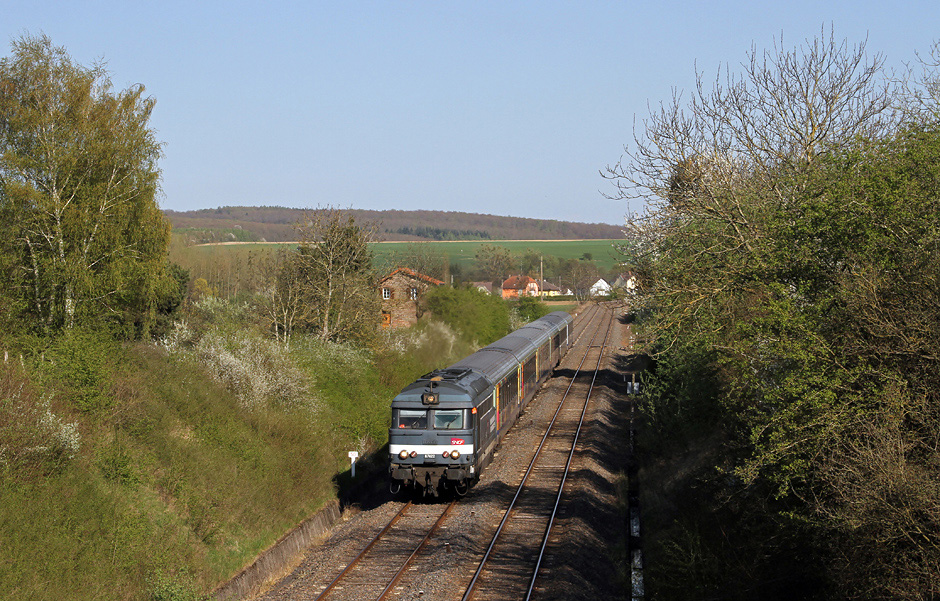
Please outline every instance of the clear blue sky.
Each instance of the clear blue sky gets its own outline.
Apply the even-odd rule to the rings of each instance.
[[[940,5],[932,1],[650,2],[412,2],[404,1],[268,2],[0,0],[0,31],[7,42],[24,33],[44,33],[84,65],[104,57],[116,88],[142,82],[158,104],[151,121],[164,145],[162,208],[178,210],[234,205],[333,206],[372,209],[437,209],[590,222],[622,223],[627,205],[602,198],[611,186],[598,175],[600,168],[617,161],[648,106],[671,98],[672,88],[691,89],[696,67],[712,75],[720,64],[739,65],[752,43],[764,49],[783,33],[785,46],[793,46],[832,24],[838,37],[857,43],[867,35],[869,52],[884,52],[890,65],[899,67],[940,37]]]

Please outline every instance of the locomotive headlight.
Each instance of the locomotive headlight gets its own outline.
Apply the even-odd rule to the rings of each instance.
[[[459,451],[455,450],[453,450],[452,452],[451,450],[450,456],[451,458],[456,460],[457,459],[461,456],[460,455]]]
[[[407,450],[403,450],[398,454],[399,458],[403,460],[408,458],[408,454],[409,455]]]

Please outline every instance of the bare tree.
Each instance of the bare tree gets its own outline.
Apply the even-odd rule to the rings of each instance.
[[[761,52],[752,47],[739,75],[720,71],[711,87],[698,72],[696,88],[687,103],[679,92],[642,121],[642,129],[634,133],[634,144],[616,164],[607,166],[601,174],[616,186],[611,199],[644,201],[647,210],[641,214],[629,213],[625,235],[648,295],[683,295],[684,301],[669,304],[675,311],[663,317],[667,326],[695,323],[699,306],[727,289],[728,275],[745,274],[764,264],[763,242],[769,234],[764,216],[769,208],[788,208],[806,185],[804,175],[821,152],[841,148],[861,136],[879,136],[895,126],[893,84],[882,75],[882,56],[867,57],[864,42],[853,46],[824,34],[791,51],[778,42],[772,50]],[[650,262],[670,255],[714,269],[714,277],[686,278],[687,269],[653,275],[643,270]]]
[[[505,247],[487,244],[480,247],[476,252],[475,256],[478,268],[484,277],[491,281],[501,281],[510,275],[510,271],[514,268],[515,263],[509,250]]]
[[[360,339],[373,335],[380,318],[378,299],[375,288],[376,280],[372,263],[372,252],[368,244],[375,239],[375,226],[360,226],[352,216],[338,209],[329,207],[307,212],[297,227],[300,242],[297,258],[297,273],[308,308],[310,322],[323,340]]]
[[[382,274],[386,275],[398,267],[405,267],[446,282],[449,277],[450,266],[447,254],[437,246],[427,242],[414,242],[407,244],[402,248],[391,253],[383,263]]]
[[[894,99],[892,83],[881,75],[884,59],[880,54],[867,58],[865,41],[850,48],[846,41],[837,41],[831,31],[827,38],[823,30],[821,38],[806,41],[803,47],[787,50],[776,42],[772,50],[761,52],[752,46],[740,75],[719,72],[710,88],[699,71],[696,89],[687,105],[676,92],[670,105],[664,104],[642,121],[642,131],[635,134],[635,150],[625,149],[627,160],[606,168],[602,174],[617,185],[616,198],[641,198],[655,204],[669,198],[671,178],[680,166],[704,162],[710,165],[711,186],[729,187],[743,173],[772,183],[784,172],[796,170],[811,163],[819,152],[843,145],[859,136],[878,137],[896,123],[890,114]]]
[[[300,264],[297,254],[282,248],[277,251],[258,257],[255,269],[259,281],[257,284],[259,309],[278,342],[288,343],[295,328],[305,324],[308,312],[308,307],[304,300],[299,271]]]

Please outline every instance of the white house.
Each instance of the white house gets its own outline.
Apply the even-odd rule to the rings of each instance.
[[[591,286],[590,291],[590,296],[605,296],[610,294],[611,290],[611,286],[605,279],[601,278]]]

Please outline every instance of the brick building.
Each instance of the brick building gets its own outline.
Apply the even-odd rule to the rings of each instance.
[[[444,282],[423,274],[418,273],[411,269],[402,267],[395,270],[380,281],[379,290],[381,297],[382,327],[409,327],[415,324],[419,315],[419,300],[430,286],[441,286]]]

